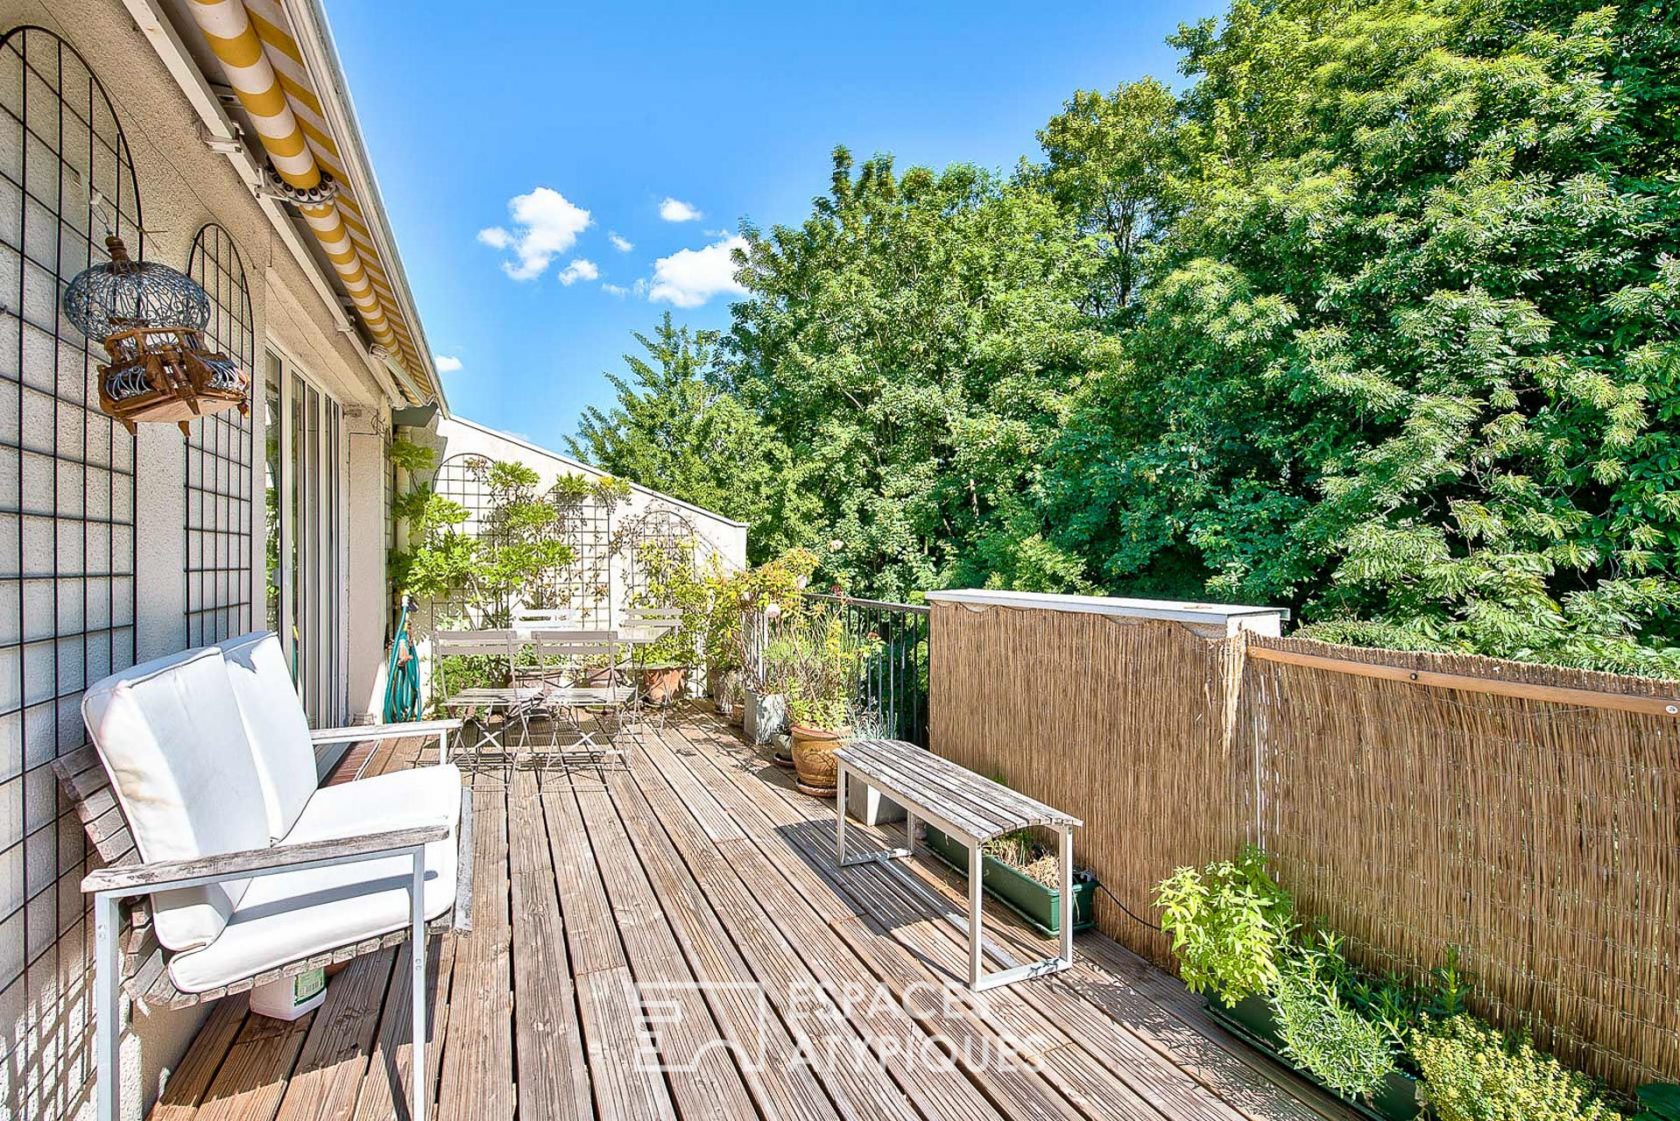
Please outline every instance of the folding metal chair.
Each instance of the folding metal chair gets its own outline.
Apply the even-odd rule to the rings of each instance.
[[[634,695],[634,689],[623,681],[622,646],[615,631],[595,630],[534,631],[531,638],[538,664],[546,675],[557,668],[564,683],[545,686],[541,706],[557,722],[562,715],[576,738],[565,746],[559,743],[559,728],[555,728],[552,759],[568,763],[581,761],[599,764],[611,757],[623,762],[625,753],[618,743],[623,711]],[[597,669],[604,670],[605,682],[590,684],[586,675]],[[592,713],[596,717],[593,730],[585,721]]]
[[[681,629],[682,613],[680,609],[669,607],[629,607],[624,610],[619,634],[626,644],[630,646],[635,688],[635,695],[631,704],[632,719],[638,725],[649,722],[649,711],[657,713],[659,725],[662,727],[667,705],[652,705],[640,687],[647,667],[645,656],[647,647],[665,635]]]
[[[517,750],[527,744],[529,714],[542,697],[541,687],[519,685],[517,664],[520,642],[513,630],[438,631],[432,640],[439,706],[446,715],[462,717],[460,746],[469,766],[476,769],[484,762],[486,746],[498,749],[509,772],[517,759]],[[448,685],[446,660],[457,656],[505,660],[509,686],[470,686],[451,691]],[[465,740],[468,721],[475,729],[475,739],[470,744]],[[507,742],[510,731],[518,728],[519,743],[511,745]],[[501,718],[499,727],[492,722],[497,715]]]

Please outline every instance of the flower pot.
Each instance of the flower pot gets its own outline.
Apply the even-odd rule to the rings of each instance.
[[[748,740],[755,745],[764,744],[786,727],[786,698],[784,694],[770,693],[759,693],[748,687],[746,691],[746,701],[743,707],[743,730]]]
[[[1392,1071],[1369,1099],[1353,1099],[1324,1086],[1312,1073],[1297,1066],[1283,1053],[1284,1044],[1269,1000],[1264,995],[1252,994],[1230,1006],[1217,996],[1208,998],[1207,1007],[1211,1015],[1231,1032],[1273,1060],[1295,1071],[1348,1105],[1361,1116],[1377,1121],[1411,1121],[1421,1113],[1417,1079],[1402,1071]]]
[[[906,817],[903,807],[885,796],[878,790],[861,781],[848,782],[847,797],[847,808],[849,816],[869,827],[900,821]]]
[[[837,763],[833,756],[850,731],[828,730],[797,724],[790,726],[791,752],[798,780],[796,785],[800,791],[815,797],[834,797],[836,792]]]
[[[641,694],[648,703],[656,705],[665,705],[681,698],[685,676],[687,672],[686,667],[674,666],[666,667],[645,667],[641,672]]]
[[[1062,909],[1060,889],[1046,885],[1015,868],[989,855],[982,855],[982,886],[986,893],[1020,915],[1042,934],[1052,936],[1059,935]],[[1073,930],[1078,931],[1094,926],[1095,878],[1075,870],[1073,887]],[[968,868],[968,849],[964,844],[949,837],[929,824],[925,827],[924,838],[928,849],[965,876]]]

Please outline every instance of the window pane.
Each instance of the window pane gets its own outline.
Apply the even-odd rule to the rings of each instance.
[[[282,431],[281,416],[281,360],[271,352],[265,353],[265,372],[262,404],[265,436],[265,572],[266,628],[279,634],[289,663],[291,659],[289,635],[281,625],[281,528],[280,485],[281,463],[280,455]]]

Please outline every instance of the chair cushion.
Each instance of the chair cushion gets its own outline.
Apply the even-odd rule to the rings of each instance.
[[[202,992],[407,926],[410,914],[407,890],[412,874],[410,858],[403,855],[255,878],[218,938],[204,949],[173,955],[168,966],[172,981],[182,992]],[[456,896],[456,841],[453,827],[449,838],[427,845],[423,907],[428,921],[450,911]]]
[[[308,721],[277,636],[272,632],[258,632],[229,639],[219,644],[252,748],[263,790],[269,839],[278,840],[288,835],[319,783]]]
[[[144,861],[180,860],[268,846],[269,842],[262,787],[238,706],[219,650],[206,647],[147,662],[99,681],[83,695],[82,713]],[[157,939],[170,950],[191,950],[213,942],[248,888],[247,879],[153,895]]]
[[[309,840],[337,839],[438,823],[448,824],[453,830],[459,821],[462,792],[461,771],[452,763],[396,771],[319,789],[309,801],[283,843],[294,844]]]

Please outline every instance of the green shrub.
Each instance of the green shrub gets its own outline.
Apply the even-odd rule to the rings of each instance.
[[[1442,1121],[1611,1121],[1619,1115],[1599,1099],[1588,1080],[1532,1047],[1526,1040],[1510,1040],[1493,1028],[1466,1014],[1440,1022],[1430,1021],[1413,1033],[1411,1047],[1435,1115]]]
[[[1270,998],[1285,1055],[1334,1090],[1354,1098],[1372,1094],[1396,1068],[1397,1048],[1391,1029],[1362,1015],[1343,995],[1336,977],[1347,970],[1329,968],[1341,958],[1332,948],[1309,948],[1284,954]]]
[[[1277,978],[1277,960],[1292,926],[1293,905],[1290,897],[1266,870],[1266,855],[1258,848],[1249,844],[1236,861],[1215,862],[1202,869],[1180,868],[1158,886],[1155,903],[1162,911],[1162,929],[1171,935],[1183,980],[1190,991],[1215,994],[1231,1005],[1250,995],[1268,991]]]

